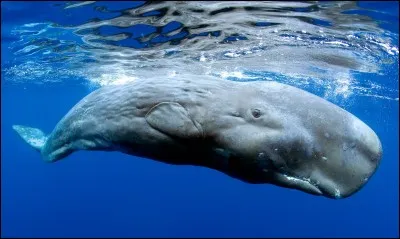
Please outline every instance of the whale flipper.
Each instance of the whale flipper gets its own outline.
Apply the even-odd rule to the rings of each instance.
[[[48,137],[39,129],[20,125],[12,125],[13,128],[24,140],[27,143],[38,151],[42,151],[41,150],[45,144]]]
[[[193,121],[189,115],[188,111],[184,108],[181,104],[173,102],[162,102],[151,108],[149,112],[145,116],[147,122],[154,128],[160,131],[168,134],[174,136],[185,138],[196,138],[202,136],[202,131],[200,125]]]

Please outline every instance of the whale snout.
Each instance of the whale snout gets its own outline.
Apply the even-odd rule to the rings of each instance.
[[[319,195],[334,199],[345,198],[352,195],[361,189],[370,179],[377,169],[382,157],[382,145],[376,133],[368,126],[357,118],[352,116],[349,121],[342,125],[343,127],[329,128],[323,127],[316,131],[311,131],[296,129],[297,135],[290,140],[286,137],[286,149],[277,154],[270,153],[270,158],[274,165],[274,170],[264,170],[271,175],[273,183],[280,186],[296,189],[315,195]],[[289,134],[294,135],[293,128]]]
[[[347,137],[334,139],[330,142],[325,143],[324,155],[318,162],[312,175],[311,180],[321,192],[325,196],[333,198],[345,198],[352,195],[358,191],[368,182],[379,166],[382,156],[382,145],[376,133],[368,126],[359,119],[354,117],[348,128]]]
[[[357,142],[361,144],[362,148],[365,152],[363,153],[374,163],[379,163],[381,159],[383,151],[382,149],[382,145],[380,140],[376,133],[367,125],[363,122],[357,118],[355,118],[352,125],[354,137],[355,137]]]

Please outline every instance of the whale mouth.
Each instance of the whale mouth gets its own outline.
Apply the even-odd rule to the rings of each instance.
[[[289,175],[284,173],[274,172],[273,177],[276,180],[275,183],[276,184],[283,187],[291,188],[301,190],[311,194],[318,195],[324,195],[323,191],[317,184],[313,182],[308,178],[302,178],[294,176]]]

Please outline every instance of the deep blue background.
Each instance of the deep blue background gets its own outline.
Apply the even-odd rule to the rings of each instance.
[[[11,127],[15,123],[39,128],[49,133],[71,107],[90,91],[83,85],[64,84],[52,85],[36,85],[32,84],[14,85],[5,82],[2,74],[1,107],[1,194],[1,231],[3,237],[73,237],[77,236],[106,237],[133,237],[137,236],[156,237],[185,236],[248,237],[304,237],[329,236],[398,237],[399,159],[398,144],[399,102],[365,97],[354,98],[352,105],[346,109],[355,114],[374,129],[382,141],[384,152],[382,163],[377,172],[363,189],[352,197],[341,200],[333,200],[271,185],[249,185],[210,169],[188,166],[174,166],[112,152],[76,152],[66,159],[53,164],[44,163],[39,154],[22,141]],[[7,15],[8,19],[2,19],[2,43],[11,39],[3,39],[3,33],[10,25],[40,21],[48,12],[43,11],[42,15]],[[17,12],[26,11],[30,3],[19,3],[12,8]],[[7,53],[7,44],[2,44],[2,61],[8,60],[12,56]],[[397,9],[394,15],[398,18],[398,3],[392,6],[382,5],[382,11]],[[383,83],[389,76],[376,76],[375,81]],[[398,82],[387,87],[398,88]]]

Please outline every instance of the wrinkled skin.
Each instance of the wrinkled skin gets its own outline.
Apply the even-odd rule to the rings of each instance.
[[[372,129],[350,113],[319,97],[299,89],[275,82],[236,82],[204,77],[197,79],[186,79],[182,77],[171,80],[157,79],[139,81],[125,85],[104,87],[91,93],[70,110],[49,136],[41,151],[45,160],[52,162],[59,160],[77,150],[114,150],[177,165],[198,165],[218,170],[230,176],[249,183],[269,183],[331,198],[345,198],[357,192],[369,179],[377,169],[382,155],[381,143]]]

